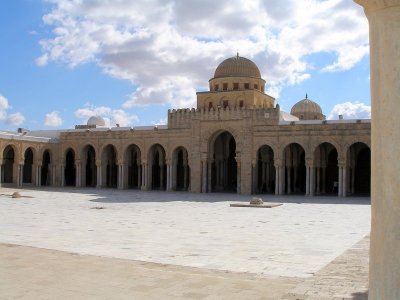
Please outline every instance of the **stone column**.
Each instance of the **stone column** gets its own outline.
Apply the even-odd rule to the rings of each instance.
[[[343,193],[342,194],[343,186],[343,166],[339,165],[338,183],[338,196],[341,197],[342,197]]]
[[[41,184],[41,171],[42,165],[40,162],[38,165],[37,163],[36,170],[36,185],[38,188]]]
[[[137,188],[140,189],[142,184],[142,165],[140,164],[138,164],[138,173],[137,184]]]
[[[310,193],[310,167],[306,165],[306,195],[309,195]]]
[[[101,188],[102,186],[102,165],[101,160],[96,160],[97,177],[97,183],[96,188]]]
[[[347,168],[348,167],[344,166],[342,172],[342,178],[343,182],[342,187],[342,197],[346,197],[347,195]]]
[[[281,185],[280,181],[281,179],[281,175],[280,177],[282,165],[282,160],[280,159],[276,159],[274,160],[275,170],[275,195],[280,195]]]
[[[315,194],[315,168],[314,166],[310,166],[310,196],[314,196]]]
[[[286,166],[288,167],[284,168],[284,173],[286,169],[286,171],[287,177],[286,175],[287,181],[287,194],[291,194],[292,193],[292,189],[291,172],[291,168],[290,166]]]
[[[60,165],[61,177],[61,186],[65,186],[65,165]]]
[[[124,189],[124,179],[125,181],[124,174],[124,164],[123,162],[119,162],[118,165],[118,171],[117,184],[117,188],[120,189]]]
[[[237,166],[237,193],[240,194],[241,192],[241,161],[237,159],[236,158]]]
[[[78,160],[76,160],[76,164],[75,167],[76,165],[75,172],[76,172],[75,177],[76,180],[75,185],[76,187],[80,187],[81,185],[81,162]]]
[[[143,162],[142,165],[142,185],[141,189],[144,190],[148,189],[147,188],[148,178],[147,179],[148,173],[148,166],[147,162]]]
[[[284,166],[280,166],[279,177],[279,194],[282,195],[285,193],[285,168]]]
[[[52,186],[56,186],[56,171],[57,167],[54,163],[54,165],[52,165],[52,171],[51,176],[52,174],[52,180],[51,184]]]
[[[171,191],[172,189],[172,174],[171,169],[172,171],[171,165],[168,161],[167,164],[167,185],[166,189],[167,191]]]
[[[398,157],[400,146],[400,57],[400,0],[377,0],[373,1],[361,0],[355,1],[363,6],[369,22],[370,39],[372,114],[371,189],[372,219],[370,251],[369,300],[386,299],[400,299],[400,257],[399,253],[400,245],[400,202],[399,198],[400,192],[400,161]]]

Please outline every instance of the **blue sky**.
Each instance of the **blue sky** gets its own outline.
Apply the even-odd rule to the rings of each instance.
[[[208,82],[219,62],[234,55],[238,49],[240,54],[256,62],[267,82],[268,92],[273,95],[284,110],[289,111],[293,104],[304,98],[305,94],[320,104],[327,117],[335,118],[337,114],[344,114],[346,118],[361,118],[370,116],[369,66],[367,22],[361,9],[350,0],[300,1],[252,0],[240,5],[234,1],[158,1],[112,1],[110,5],[105,1],[65,1],[14,0],[0,2],[0,37],[2,41],[0,49],[0,122],[2,130],[14,130],[18,127],[33,129],[73,128],[74,124],[83,124],[92,115],[102,115],[112,124],[117,123],[128,126],[138,126],[165,122],[168,108],[195,107],[195,92],[207,89]]]

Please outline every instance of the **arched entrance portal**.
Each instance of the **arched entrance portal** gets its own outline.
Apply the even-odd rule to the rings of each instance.
[[[46,186],[50,185],[50,180],[51,176],[49,168],[51,166],[49,166],[51,161],[50,158],[50,154],[48,150],[45,150],[43,154],[42,161],[41,172],[41,176],[40,180],[42,186]]]
[[[108,187],[115,188],[117,187],[118,177],[117,159],[117,155],[115,147],[113,145],[109,145],[104,148],[102,155],[102,158],[103,186]]]
[[[97,179],[96,158],[96,153],[94,147],[90,145],[86,145],[88,146],[85,146],[82,152],[82,178],[83,180],[82,185],[88,187],[95,187],[97,184]]]
[[[285,172],[285,176],[284,180],[285,184],[285,192],[288,194],[296,193],[300,194],[304,194],[306,191],[306,177],[305,156],[305,152],[302,146],[296,143],[292,143],[285,147],[283,154],[284,161],[283,162]]]
[[[173,184],[172,189],[177,190],[186,191],[189,189],[190,181],[190,168],[188,164],[188,153],[185,147],[179,147],[174,151],[173,158],[173,172],[172,176],[173,180]]]
[[[211,167],[211,192],[237,192],[237,163],[235,158],[236,154],[236,142],[234,138],[230,132],[224,131],[217,136],[214,141],[211,145],[211,157],[210,161],[212,162]]]
[[[165,190],[166,186],[166,170],[165,151],[163,147],[158,144],[154,144],[151,148],[149,152],[149,170],[150,172],[149,177],[151,181],[150,185],[153,190]]]
[[[326,142],[319,145],[316,149],[314,154],[316,183],[315,184],[315,194],[337,194],[339,185],[338,173],[338,153],[336,148],[331,144]]]
[[[141,159],[141,153],[139,147],[136,145],[130,145],[126,151],[125,158],[125,162],[126,160],[128,170],[127,177],[127,184],[128,188],[137,189],[141,187],[141,176],[142,172]]]
[[[274,154],[272,149],[269,145],[265,145],[260,147],[257,153],[257,163],[256,192],[259,193],[275,193],[275,173],[274,158]]]
[[[73,150],[71,149],[70,149],[66,152],[65,165],[65,185],[68,186],[75,186],[76,182],[76,173],[75,158],[75,154]]]
[[[4,149],[3,154],[3,159],[2,178],[2,182],[5,183],[13,183],[14,181],[14,170],[15,154],[14,150],[12,146],[8,146]]]
[[[370,196],[371,168],[371,153],[370,149],[365,143],[358,142],[350,146],[347,157],[349,158],[348,163],[348,169],[349,173],[348,180],[347,184],[349,193],[353,195],[363,195]]]
[[[31,148],[28,148],[25,152],[24,156],[23,175],[23,183],[32,183],[32,179],[33,161],[33,152]]]

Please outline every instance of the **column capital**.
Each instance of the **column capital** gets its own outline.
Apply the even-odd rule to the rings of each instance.
[[[307,158],[305,161],[305,165],[308,167],[314,167],[314,160],[311,158]]]
[[[354,0],[354,2],[355,2],[363,7],[365,7],[364,8],[366,12],[379,10],[387,8],[396,6],[400,6],[400,0]]]
[[[274,159],[274,164],[276,167],[280,167],[283,166],[283,160],[279,158],[275,158],[277,159]]]

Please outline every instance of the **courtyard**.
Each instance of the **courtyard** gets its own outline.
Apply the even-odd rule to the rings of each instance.
[[[16,245],[30,247],[54,254],[58,251],[113,261],[117,264],[123,261],[145,262],[185,270],[196,270],[201,273],[222,274],[240,274],[261,280],[282,280],[283,289],[289,290],[297,285],[308,281],[339,257],[370,234],[370,199],[365,197],[353,198],[261,195],[264,201],[284,203],[276,208],[247,208],[229,207],[230,203],[248,202],[252,196],[225,193],[205,194],[195,194],[183,192],[147,192],[127,190],[103,189],[54,188],[42,189],[18,189],[23,198],[10,198],[15,189],[3,188],[0,197],[0,241],[2,247]],[[285,286],[285,278],[294,286]],[[36,256],[29,250],[27,255]],[[364,241],[364,249],[369,246]]]

